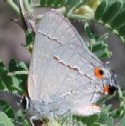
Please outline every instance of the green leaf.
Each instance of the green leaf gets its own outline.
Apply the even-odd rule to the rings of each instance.
[[[101,124],[97,123],[95,124],[91,125],[93,126],[101,126]]]
[[[24,73],[26,73],[28,69],[25,63],[23,62],[18,63],[13,59],[12,59],[9,64],[9,68],[10,72],[8,73],[7,69],[4,67],[0,67],[0,89],[8,91],[15,91],[22,92],[26,92],[26,86],[27,74]]]
[[[16,61],[13,59],[11,59],[9,63],[9,71],[12,72],[17,70],[18,68]]]
[[[9,72],[23,71],[28,71],[28,69],[27,65],[23,62],[19,62],[19,63],[14,60],[15,59],[11,59],[9,63]]]
[[[53,6],[54,4],[54,0],[47,0],[49,1],[45,0],[47,1],[47,6]]]
[[[31,31],[27,30],[26,33],[26,46],[29,46],[33,44],[34,39],[33,35]]]
[[[14,114],[12,110],[12,108],[6,101],[0,100],[0,105],[1,109],[5,112],[3,113],[7,113],[5,114],[10,118],[14,118]]]
[[[18,90],[16,91],[21,92],[24,91],[22,89],[22,85],[21,87],[20,82],[18,78],[13,76],[12,78],[12,82],[13,84],[11,88],[14,90]]]
[[[94,39],[94,36],[91,29],[89,24],[87,23],[85,23],[84,28],[84,29],[86,33],[89,38],[90,39]]]
[[[28,69],[25,63],[24,62],[20,62],[19,64],[19,68],[22,70],[27,70],[28,72]]]
[[[14,125],[11,120],[6,116],[8,115],[6,115],[2,112],[0,112],[0,126],[14,126]]]
[[[87,124],[88,126],[92,126],[96,121],[97,123],[97,119],[98,121],[99,116],[95,114],[96,115],[93,115],[89,116],[87,120]]]
[[[115,29],[125,23],[124,22],[125,16],[124,18],[125,12],[125,3],[123,3],[122,6],[122,8],[119,8],[119,12],[118,10],[117,12],[114,16],[114,19],[112,16],[112,21],[110,23],[112,29]]]
[[[96,56],[100,58],[104,58],[102,59],[107,58],[111,57],[112,53],[109,51],[108,50],[108,49],[103,48],[101,51],[101,48],[98,49],[100,50],[91,51],[94,53],[95,53]]]
[[[40,4],[41,7],[51,7],[58,8],[56,7],[67,5],[65,4],[69,1],[65,0],[40,0],[39,4]]]
[[[47,0],[40,0],[40,6],[44,6],[48,4],[46,4],[47,2]]]
[[[0,67],[4,67],[4,65],[2,59],[0,59]]]
[[[106,121],[107,126],[114,126],[113,122],[113,118],[111,117],[109,117]]]
[[[67,0],[54,0],[54,6],[57,6],[55,7],[60,6],[61,6],[65,5],[65,1]]]
[[[17,123],[22,124],[21,126],[31,126],[28,121],[27,119],[26,121],[26,114],[25,116],[22,110],[20,110],[16,113],[17,114],[16,117],[17,118],[13,118],[15,119]]]
[[[120,122],[120,126],[125,126],[125,115],[124,115]]]
[[[0,81],[1,85],[0,83],[0,89],[5,90],[9,90],[7,89],[11,86],[9,85],[12,85],[12,81],[11,77],[7,76],[7,72],[8,72],[6,69],[1,67],[0,70]]]
[[[113,19],[113,18],[119,11],[122,6],[123,2],[122,4],[121,0],[120,0],[113,2],[109,2],[108,6],[105,11],[102,17],[102,19],[104,23],[108,23],[109,21]]]
[[[100,124],[101,123],[105,122],[108,116],[109,115],[105,112],[102,112],[98,115],[100,116],[99,119]]]
[[[32,2],[32,0],[28,0],[29,4],[33,3]]]
[[[118,33],[122,36],[124,37],[125,35],[125,22],[122,26],[117,29]]]
[[[125,4],[124,0],[103,0],[97,8],[95,12],[95,18],[98,22],[99,19],[99,22],[103,23],[104,25],[111,29],[113,33],[117,34],[121,39],[124,43],[125,39],[125,29],[124,31],[125,27]]]
[[[77,123],[80,124],[78,123],[89,126],[93,126],[93,124],[96,124],[94,123],[98,121],[98,115],[96,113],[95,115],[85,116],[86,117],[80,116],[73,116],[73,120]]]
[[[89,24],[87,22],[84,27],[86,33],[90,40],[89,44],[88,45],[88,49],[89,47],[90,51],[94,53],[97,57],[102,58],[109,58],[110,57],[112,53],[108,50],[108,46],[105,42],[105,40],[108,36],[108,34],[105,34],[102,36],[101,37],[96,35],[93,33],[92,32],[92,31]]]
[[[95,19],[98,20],[101,18],[105,11],[108,5],[108,0],[102,0],[102,1],[96,10],[95,15]]]

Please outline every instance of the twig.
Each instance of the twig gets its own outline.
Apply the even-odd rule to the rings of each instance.
[[[20,12],[18,6],[12,1],[14,0],[3,0],[13,9],[14,9],[17,14],[20,15]]]
[[[9,71],[8,76],[20,75],[21,74],[28,75],[28,71],[16,71],[12,72],[10,72]]]

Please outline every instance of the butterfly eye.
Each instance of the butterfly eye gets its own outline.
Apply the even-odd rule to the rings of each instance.
[[[95,68],[94,71],[95,76],[99,79],[102,79],[104,74],[104,71],[100,68]]]

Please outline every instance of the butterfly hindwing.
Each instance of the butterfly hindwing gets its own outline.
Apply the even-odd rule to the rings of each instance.
[[[81,37],[80,37],[75,29],[70,23],[70,22],[61,15],[54,11],[48,11],[43,17],[41,21],[37,32],[34,46],[32,56],[30,67],[28,82],[28,89],[29,95],[32,100],[37,100],[41,99],[46,102],[52,102],[53,100],[60,99],[64,97],[65,97],[65,102],[71,102],[68,104],[76,105],[74,104],[79,104],[90,103],[93,96],[95,92],[95,87],[97,86],[101,88],[102,88],[102,84],[101,81],[97,84],[91,84],[90,81],[95,79],[95,76],[93,71],[95,66],[98,66],[103,67],[103,65],[101,61],[93,54],[89,51]]]

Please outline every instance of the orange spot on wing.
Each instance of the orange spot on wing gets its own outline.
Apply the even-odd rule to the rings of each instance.
[[[94,69],[94,73],[95,75],[98,79],[102,79],[104,74],[103,70],[102,69],[97,67],[97,68]]]
[[[104,94],[109,94],[110,92],[110,87],[111,86],[108,85],[104,86],[103,91]]]

